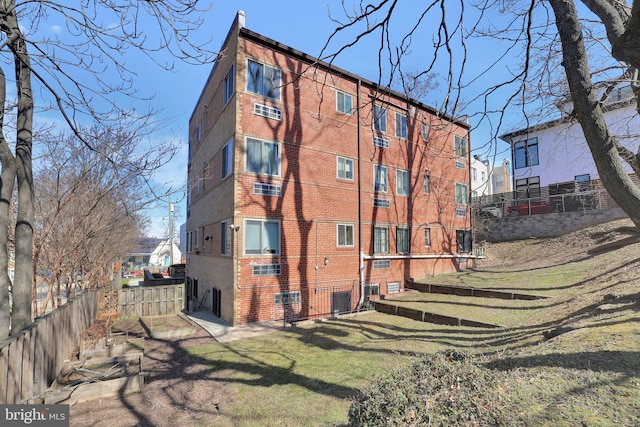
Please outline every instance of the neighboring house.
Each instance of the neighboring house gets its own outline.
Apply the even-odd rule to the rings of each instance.
[[[598,179],[599,175],[579,123],[570,116],[565,114],[558,119],[508,133],[499,137],[511,146],[513,170],[513,188],[520,198],[540,196],[540,188],[559,184],[576,188],[593,188],[592,182]],[[610,130],[622,144],[628,147],[631,151],[636,152],[639,144],[640,120],[634,103],[630,101],[632,95],[631,86],[618,86],[603,104],[605,111],[605,118]],[[562,112],[572,110],[570,102],[560,106]],[[627,164],[627,173],[632,172]]]
[[[173,264],[181,263],[181,252],[177,244],[174,242],[169,243],[169,239],[166,239],[159,242],[157,246],[150,255],[149,262],[149,266],[163,266],[167,267]]]
[[[180,263],[182,255],[181,251],[175,243],[173,245],[173,262],[171,262],[171,252],[169,248],[168,239],[165,240],[151,237],[145,237],[140,240],[137,248],[131,253],[125,255],[125,270],[140,270],[149,267],[168,266],[172,264]]]
[[[402,291],[405,279],[455,271],[463,267],[471,254],[469,199],[469,125],[362,78],[244,28],[245,14],[239,11],[190,119],[186,243],[187,294],[194,307],[210,310],[233,325],[269,320],[290,321],[327,317],[360,309],[377,296]]]
[[[492,183],[493,193],[496,194],[509,193],[513,191],[513,178],[511,168],[511,162],[507,159],[503,159],[502,164],[498,167],[494,167],[493,172],[491,177]]]
[[[481,159],[477,154],[471,157],[471,193],[474,198],[477,198],[483,196],[488,196],[494,193],[491,179],[492,173],[492,167],[487,159]]]
[[[151,237],[145,237],[140,239],[136,248],[132,252],[125,255],[125,270],[138,270],[149,266],[151,255],[160,242],[162,240]]]

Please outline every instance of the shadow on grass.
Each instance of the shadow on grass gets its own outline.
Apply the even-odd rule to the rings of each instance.
[[[542,355],[533,355],[518,357],[508,357],[499,359],[485,364],[486,367],[499,370],[511,370],[517,368],[548,367],[555,367],[584,370],[614,372],[630,376],[638,376],[640,373],[638,365],[638,360],[640,360],[640,351],[594,351],[563,353],[554,353]]]

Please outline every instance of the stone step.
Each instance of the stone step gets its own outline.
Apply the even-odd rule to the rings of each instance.
[[[400,306],[388,300],[374,302],[375,310],[379,312],[408,318],[419,321],[445,325],[458,326],[463,326],[483,328],[500,328],[503,326],[463,318],[444,315],[429,312],[417,309]]]
[[[489,289],[476,288],[451,285],[433,284],[418,283],[411,281],[406,281],[405,288],[414,290],[425,293],[449,294],[459,296],[463,296],[489,298],[505,299],[512,300],[530,300],[547,299],[543,296],[520,293],[500,291]]]

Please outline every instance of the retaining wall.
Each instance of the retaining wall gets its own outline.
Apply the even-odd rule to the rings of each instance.
[[[505,241],[532,238],[554,237],[582,229],[591,226],[628,217],[618,206],[612,208],[561,213],[554,213],[500,218],[496,219],[483,219],[476,222],[475,229],[475,241]]]

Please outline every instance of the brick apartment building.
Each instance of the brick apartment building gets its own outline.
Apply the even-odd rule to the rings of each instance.
[[[235,20],[190,119],[188,178],[190,188],[187,205],[187,285],[191,309],[208,309],[235,326],[265,320],[291,321],[332,316],[364,308],[370,299],[404,290],[404,280],[455,271],[465,266],[471,252],[469,198],[469,124],[446,116],[434,109],[249,30],[245,28],[245,16],[241,10]]]

